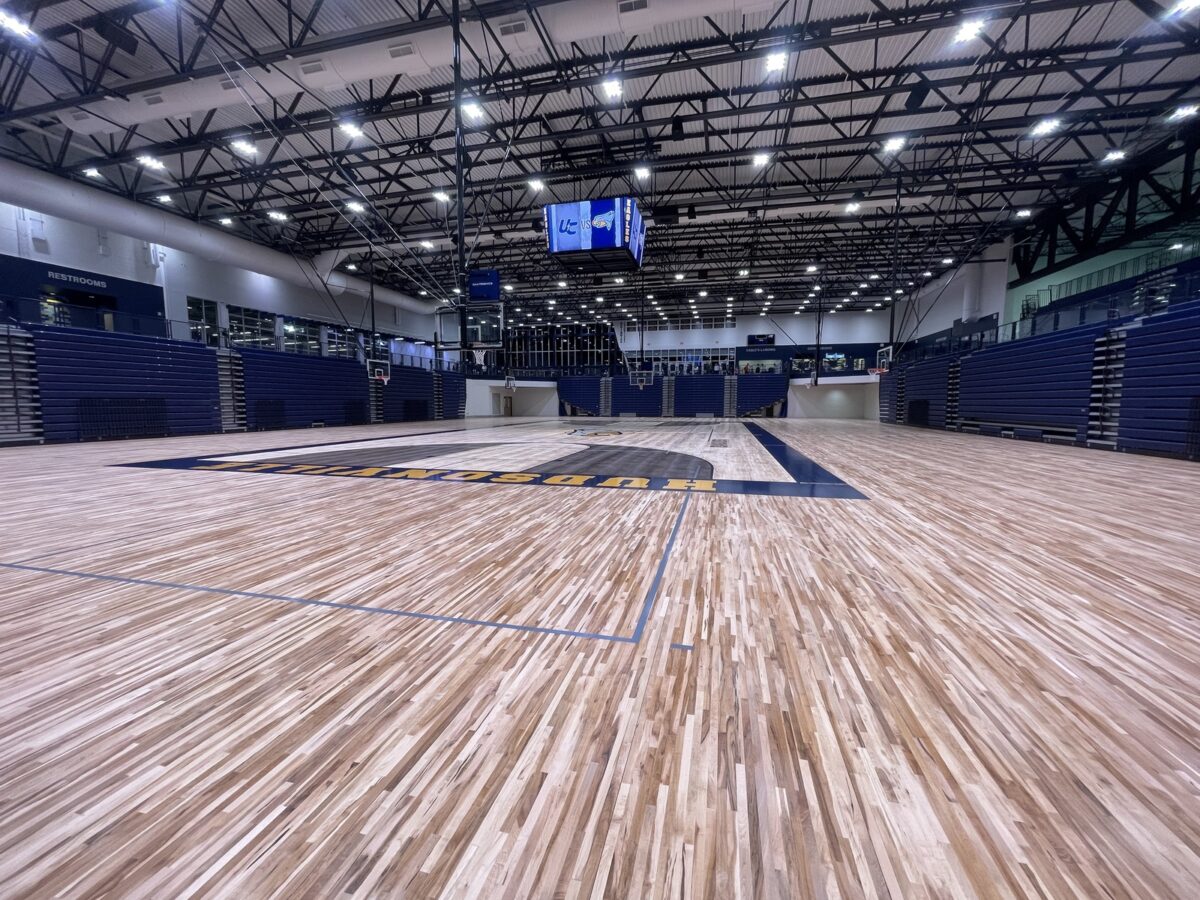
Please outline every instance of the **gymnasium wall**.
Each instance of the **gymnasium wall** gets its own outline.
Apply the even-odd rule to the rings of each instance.
[[[852,419],[878,419],[879,382],[853,384],[819,384],[811,387],[803,384],[792,383],[789,387],[787,413],[787,418]]]
[[[816,315],[811,313],[795,316],[789,313],[777,316],[737,316],[731,328],[712,328],[648,330],[644,333],[644,350],[670,350],[745,347],[748,343],[748,335],[770,333],[775,335],[776,346],[807,345],[816,341]],[[823,316],[821,340],[823,344],[887,342],[888,322],[886,311],[839,313]],[[643,347],[641,333],[634,331],[627,331],[619,322],[616,333],[619,345],[626,353],[635,352]]]
[[[973,321],[994,315],[1006,322],[1005,313],[1010,250],[1010,243],[1006,241],[990,246],[976,257],[922,286],[910,300],[902,299],[896,308],[896,333],[899,340],[911,340],[951,328],[958,320]]]
[[[310,291],[271,277],[146,242],[120,234],[0,203],[0,254],[44,262],[123,279],[156,285],[164,291],[166,318],[178,321],[186,320],[188,296],[274,313],[370,328],[370,311],[367,299],[349,292],[333,299],[317,286]],[[379,302],[375,304],[376,323],[415,338],[433,338],[433,316],[415,313]]]

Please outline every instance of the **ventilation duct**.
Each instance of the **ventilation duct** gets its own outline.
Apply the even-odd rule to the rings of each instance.
[[[196,223],[145,204],[141,204],[16,163],[0,159],[0,201],[26,209],[105,229],[118,222],[120,232],[133,238],[168,247],[212,261],[277,278],[308,291],[323,281],[335,295],[347,293],[368,297],[371,289],[367,282],[335,272],[320,272],[313,264]],[[420,314],[432,314],[435,305],[393,290],[375,286],[375,296],[378,301]],[[322,255],[319,262],[332,268],[339,258]]]

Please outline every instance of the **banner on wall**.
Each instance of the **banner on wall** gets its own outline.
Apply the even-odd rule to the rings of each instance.
[[[41,260],[32,260],[0,254],[0,294],[23,299],[36,299],[47,296],[62,296],[69,301],[72,294],[102,298],[111,301],[111,308],[119,312],[146,317],[164,317],[164,293],[160,286],[67,267]]]

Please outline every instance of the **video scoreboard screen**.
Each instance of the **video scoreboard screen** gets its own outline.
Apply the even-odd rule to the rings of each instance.
[[[549,255],[565,264],[588,271],[622,271],[641,267],[645,243],[646,227],[635,199],[629,196],[550,205],[544,209]]]

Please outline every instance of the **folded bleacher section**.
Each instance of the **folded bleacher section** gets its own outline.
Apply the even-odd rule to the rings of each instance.
[[[656,378],[653,383],[641,388],[631,385],[628,377],[611,378],[611,412],[613,416],[629,415],[657,417],[662,415],[662,378]]]
[[[946,428],[950,370],[958,361],[956,356],[950,355],[912,364],[904,368],[905,388],[904,401],[906,406],[904,420],[907,424],[942,429]],[[883,389],[881,384],[881,410]]]
[[[464,418],[466,403],[466,379],[463,374],[454,372],[444,372],[434,375],[441,380],[443,401],[442,418],[447,419]]]
[[[295,428],[317,425],[332,426],[365,424],[369,422],[369,385],[364,366],[356,360],[292,354],[269,350],[246,349],[239,351],[242,358],[248,428],[255,429]]]
[[[755,412],[781,401],[786,401],[789,384],[788,376],[783,374],[752,374],[738,376],[737,389],[737,415],[744,415]]]
[[[696,375],[692,376],[675,376],[674,381],[674,415],[686,417],[697,416],[723,416],[724,410],[725,376],[721,375]]]
[[[592,376],[566,376],[558,379],[558,393],[560,404],[568,404],[572,407],[592,415],[600,415],[600,392],[601,378]]]
[[[1064,438],[1079,443],[1086,442],[1096,339],[1105,333],[1108,325],[1078,328],[1000,345],[964,356],[960,363],[959,420],[964,430],[976,430],[981,433],[1039,440],[1048,437]],[[911,381],[906,378],[906,395],[911,393]]]
[[[404,366],[393,366],[390,381],[383,389],[382,413],[384,422],[400,422],[430,420],[435,417],[434,402],[434,372],[420,368]]]
[[[29,324],[26,329],[33,335],[44,433],[46,441],[73,441],[95,439],[166,436],[218,432],[221,428],[217,360],[216,352],[199,344],[149,337]]]
[[[1176,455],[1200,461],[1200,303],[1191,303],[1151,317],[1142,324],[1127,331],[1117,445],[1117,449]]]
[[[881,375],[879,385],[879,418],[881,422],[889,424],[896,424],[898,420],[897,415],[897,396],[901,370],[893,369]]]

